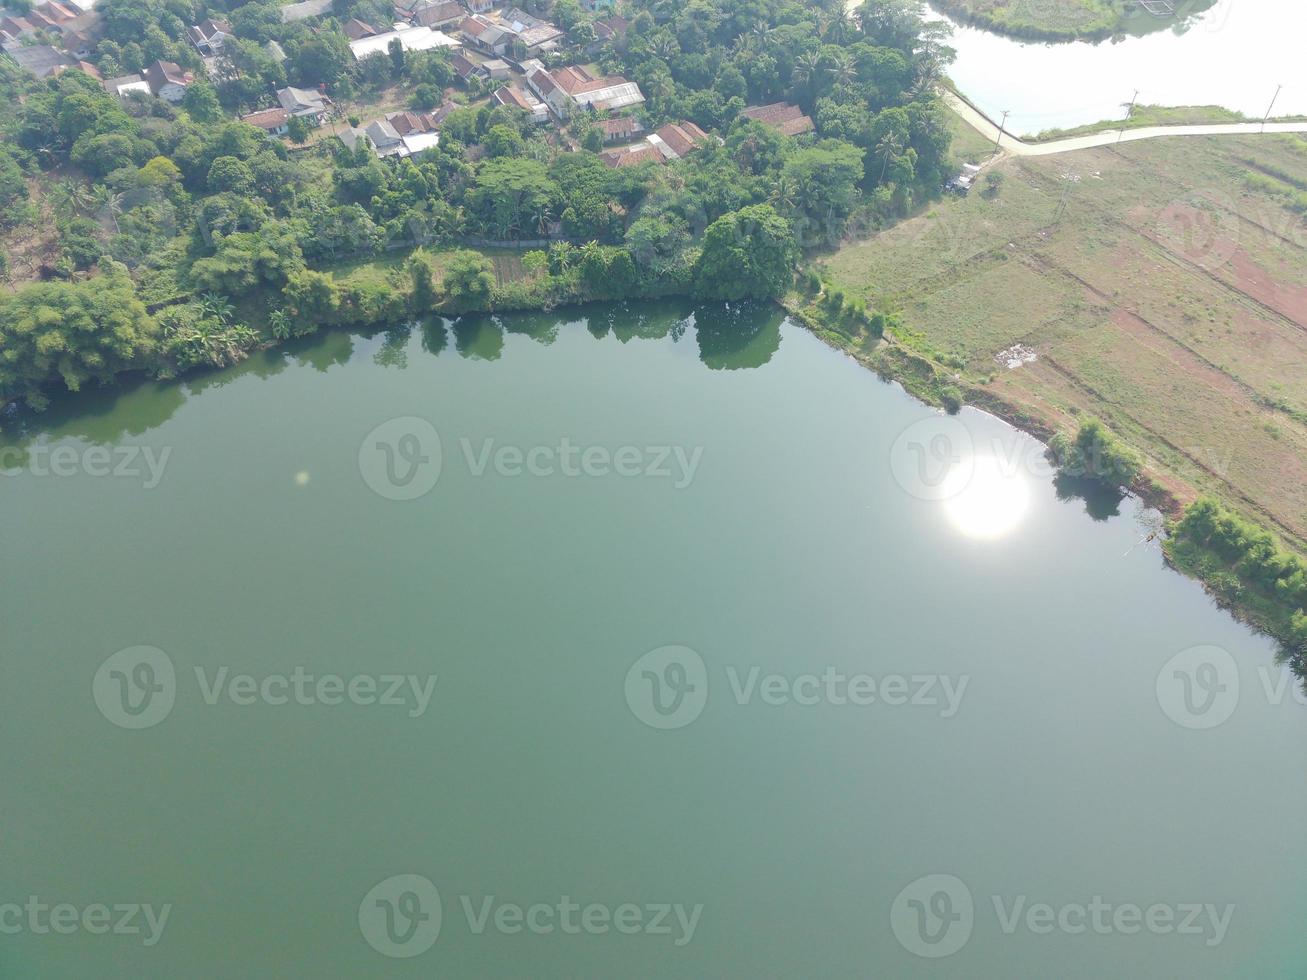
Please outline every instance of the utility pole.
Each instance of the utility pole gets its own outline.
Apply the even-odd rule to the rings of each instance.
[[[1132,117],[1139,93],[1139,89],[1136,89],[1127,110],[1126,123],[1123,124],[1119,134],[1117,143],[1120,143],[1124,135],[1126,125]]]
[[[1004,110],[1002,120],[999,126],[998,133],[996,137],[994,150],[992,156],[997,155],[999,151],[1000,147],[1001,138],[1005,130],[1006,120],[1010,114],[1010,110]]]
[[[1275,103],[1282,89],[1282,84],[1277,84],[1277,90],[1267,110],[1262,123],[1261,132],[1265,133],[1265,127]]]

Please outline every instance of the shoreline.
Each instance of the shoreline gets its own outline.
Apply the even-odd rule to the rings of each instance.
[[[833,350],[848,356],[886,382],[897,383],[907,396],[953,414],[963,405],[987,413],[1045,445],[1059,432],[1051,422],[1021,405],[998,396],[966,380],[886,333],[871,345],[822,321],[796,291],[771,300],[787,318],[816,336]],[[1226,563],[1216,563],[1215,556],[1186,542],[1181,549],[1176,530],[1186,510],[1186,504],[1142,469],[1130,485],[1118,489],[1161,514],[1165,526],[1160,544],[1165,565],[1199,583],[1214,602],[1236,619],[1276,641],[1302,681],[1307,686],[1306,651],[1294,651],[1284,626],[1292,617],[1292,610],[1276,610],[1272,602],[1250,594],[1236,579],[1234,586],[1228,579],[1237,572]],[[654,302],[660,299],[692,299],[687,294],[673,290],[654,296],[610,297],[574,297],[554,304],[517,297],[518,302],[484,304],[484,308],[412,311],[411,317],[436,316],[452,322],[462,316],[507,313],[548,313],[582,309],[598,303]],[[384,328],[389,316],[371,321],[323,323],[315,329],[293,337],[265,339],[246,351],[246,355],[277,350],[289,343],[331,330],[355,332]],[[236,366],[199,365],[152,379],[180,383],[191,377]],[[122,372],[102,387],[121,388],[132,376],[152,377],[148,370]],[[0,406],[0,413],[8,413],[22,398],[12,398]]]

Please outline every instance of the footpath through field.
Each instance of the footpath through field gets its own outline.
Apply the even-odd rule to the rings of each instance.
[[[975,129],[991,141],[996,141],[1002,150],[1015,156],[1042,156],[1126,142],[1169,136],[1246,135],[1263,133],[1307,133],[1307,122],[1269,122],[1264,125],[1258,122],[1143,127],[1132,129],[1113,129],[1086,135],[1046,142],[1034,143],[1023,142],[1005,130],[1001,134],[997,124],[952,91],[944,90],[942,96],[947,105]]]

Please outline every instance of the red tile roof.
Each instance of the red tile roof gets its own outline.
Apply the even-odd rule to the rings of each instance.
[[[813,121],[803,113],[802,109],[798,106],[782,102],[746,108],[740,115],[777,129],[785,135],[796,135],[816,129]]]

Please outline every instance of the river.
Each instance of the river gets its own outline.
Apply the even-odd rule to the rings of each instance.
[[[1167,570],[1133,501],[1087,503],[1054,485],[1032,440],[974,410],[949,420],[767,310],[704,311],[648,305],[424,324],[369,336],[332,332],[183,383],[148,383],[67,399],[38,420],[7,419],[2,614],[0,976],[22,978],[905,976],[910,977],[1301,976],[1307,885],[1300,868],[1307,716],[1267,642],[1216,609],[1197,584]]]
[[[958,55],[948,72],[962,93],[997,122],[1008,109],[1008,130],[1021,136],[1122,117],[1137,88],[1140,104],[1223,106],[1260,120],[1275,99],[1274,115],[1307,114],[1307,73],[1303,68],[1302,39],[1307,36],[1307,6],[1294,0],[1221,0],[1180,29],[1098,43],[1024,43],[974,28],[957,25],[951,43]]]

